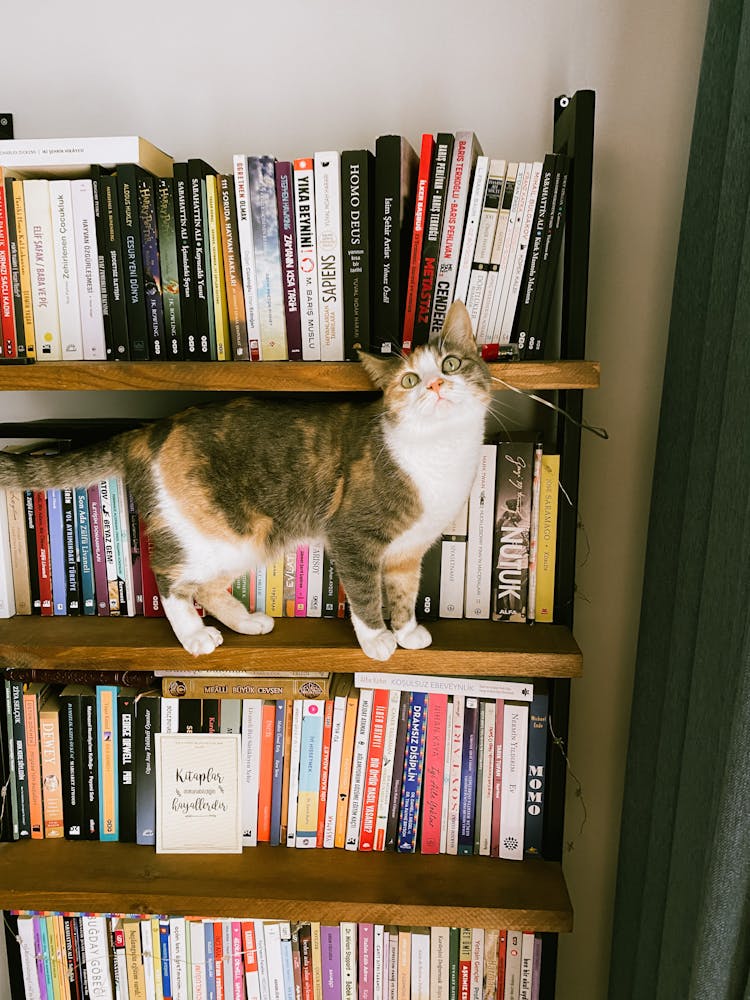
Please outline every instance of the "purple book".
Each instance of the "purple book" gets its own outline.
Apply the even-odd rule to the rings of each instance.
[[[341,1000],[341,967],[340,944],[340,929],[338,925],[322,925],[320,929],[321,941],[322,995],[322,1000]]]
[[[132,571],[136,614],[144,615],[144,595],[142,573],[139,517],[134,498],[130,490],[126,486],[126,492],[128,511],[128,521],[132,567]]]
[[[374,925],[370,923],[361,923],[357,926],[359,931],[358,946],[358,1000],[373,1000],[374,994],[373,986],[374,972]]]
[[[474,848],[475,804],[476,795],[479,708],[478,699],[466,697],[464,712],[464,727],[459,810],[458,855],[472,855]]]
[[[300,308],[293,194],[293,164],[287,161],[280,161],[275,164],[275,182],[276,186],[282,273],[288,356],[290,361],[302,361],[302,338]]]
[[[101,616],[106,616],[110,615],[109,602],[109,594],[102,531],[100,498],[98,485],[94,485],[88,488],[88,496],[90,523],[92,556],[94,568],[97,614]]]

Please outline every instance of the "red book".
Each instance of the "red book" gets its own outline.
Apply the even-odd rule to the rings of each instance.
[[[490,856],[499,858],[500,838],[500,825],[502,782],[503,735],[504,725],[504,700],[499,698],[496,702],[495,735],[495,754],[493,774],[492,812]]]
[[[214,947],[215,979],[215,992],[216,1000],[225,1000],[224,966],[223,959],[223,922],[220,920],[215,920],[213,925]]]
[[[139,520],[140,559],[143,597],[143,612],[145,617],[165,617],[157,585],[151,564],[151,558],[152,546],[142,520]]]
[[[261,727],[261,739],[259,773],[258,813],[258,842],[270,842],[271,811],[273,776],[274,740],[276,706],[274,701],[264,701],[262,712]]]
[[[499,936],[498,967],[497,990],[497,995],[496,1000],[504,1000],[505,994],[506,949],[507,939],[507,934],[505,930],[501,928]]]
[[[367,758],[363,796],[362,815],[360,828],[359,851],[372,851],[374,847],[375,828],[377,817],[377,809],[382,769],[382,761],[389,700],[389,691],[382,689],[375,689],[373,696],[370,736]]]
[[[406,294],[402,347],[404,355],[411,352],[416,314],[423,242],[430,175],[435,144],[434,135],[426,133],[422,135],[416,192],[415,209]]]
[[[2,169],[0,169],[0,328],[2,335],[0,342],[0,357],[9,359],[18,357],[17,347],[13,296],[11,278],[10,247],[6,195]]]
[[[257,977],[259,973],[254,922],[251,920],[246,920],[241,922],[243,950],[244,964],[244,969],[247,983],[250,983],[250,978],[253,974]]]
[[[48,517],[47,511],[46,490],[35,490],[33,494],[34,512],[36,528],[37,557],[41,611],[41,616],[52,616],[54,612],[52,594]]]
[[[333,712],[334,700],[326,700],[324,714],[323,739],[321,757],[321,767],[320,772],[318,818],[317,823],[316,847],[323,848],[325,817],[330,765],[330,757],[332,730]]]
[[[94,484],[87,489],[89,511],[92,560],[94,569],[97,616],[109,616],[110,612],[109,603],[109,596],[101,518],[101,502],[98,484]]]
[[[421,854],[439,854],[440,844],[442,820],[443,782],[445,762],[445,743],[447,736],[447,712],[448,696],[444,694],[431,694],[430,698],[425,747],[425,755],[422,798],[422,825]]]

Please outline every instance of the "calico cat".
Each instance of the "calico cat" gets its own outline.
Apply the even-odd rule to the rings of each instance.
[[[0,456],[0,487],[31,489],[90,484],[111,476],[122,476],[131,489],[153,545],[152,564],[167,618],[184,649],[196,656],[212,652],[223,640],[219,629],[204,624],[194,607],[194,599],[221,623],[242,634],[263,634],[273,629],[274,619],[264,613],[250,613],[226,589],[237,576],[300,542],[320,538],[329,551],[348,597],[355,634],[364,652],[375,660],[388,660],[397,646],[422,649],[431,643],[430,633],[415,620],[415,605],[423,554],[466,503],[478,465],[490,395],[490,372],[478,354],[466,308],[459,301],[449,308],[439,341],[418,348],[407,358],[361,355],[361,362],[382,396],[375,401],[343,402],[240,398],[194,408],[80,451],[47,458]],[[383,586],[390,610],[390,630],[382,615]]]

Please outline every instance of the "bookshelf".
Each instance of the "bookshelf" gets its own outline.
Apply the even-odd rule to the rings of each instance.
[[[158,855],[150,848],[97,842],[44,841],[0,843],[0,908],[235,916],[239,911],[280,919],[348,920],[390,924],[522,928],[545,933],[541,997],[553,997],[557,934],[573,930],[573,910],[561,868],[565,793],[565,760],[549,740],[543,860],[512,862],[486,858],[252,848],[239,855],[206,856]],[[430,622],[434,645],[419,651],[400,650],[377,670],[445,675],[540,677],[550,678],[550,721],[555,737],[567,743],[570,679],[582,675],[582,654],[572,634],[580,426],[556,416],[552,434],[570,504],[560,504],[554,625],[531,626],[462,620]],[[582,91],[555,101],[554,150],[572,156],[561,286],[560,361],[492,363],[492,374],[520,389],[549,392],[559,407],[580,421],[583,392],[599,386],[599,364],[584,360],[594,103],[594,92]],[[350,363],[60,363],[0,367],[0,391],[195,391],[286,393],[358,393],[374,391],[360,366]],[[4,622],[0,634],[0,667],[73,667],[112,670],[195,667],[195,661],[178,645],[167,622],[159,619],[32,619],[20,617]],[[338,672],[373,668],[357,646],[349,624],[333,620],[284,620],[266,637],[245,637],[223,630],[224,642],[205,665],[208,669],[325,669]]]

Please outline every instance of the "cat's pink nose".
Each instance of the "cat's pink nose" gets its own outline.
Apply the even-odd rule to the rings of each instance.
[[[445,380],[441,377],[438,376],[431,381],[427,385],[427,389],[434,391],[439,398],[440,394],[441,387],[445,384]]]

